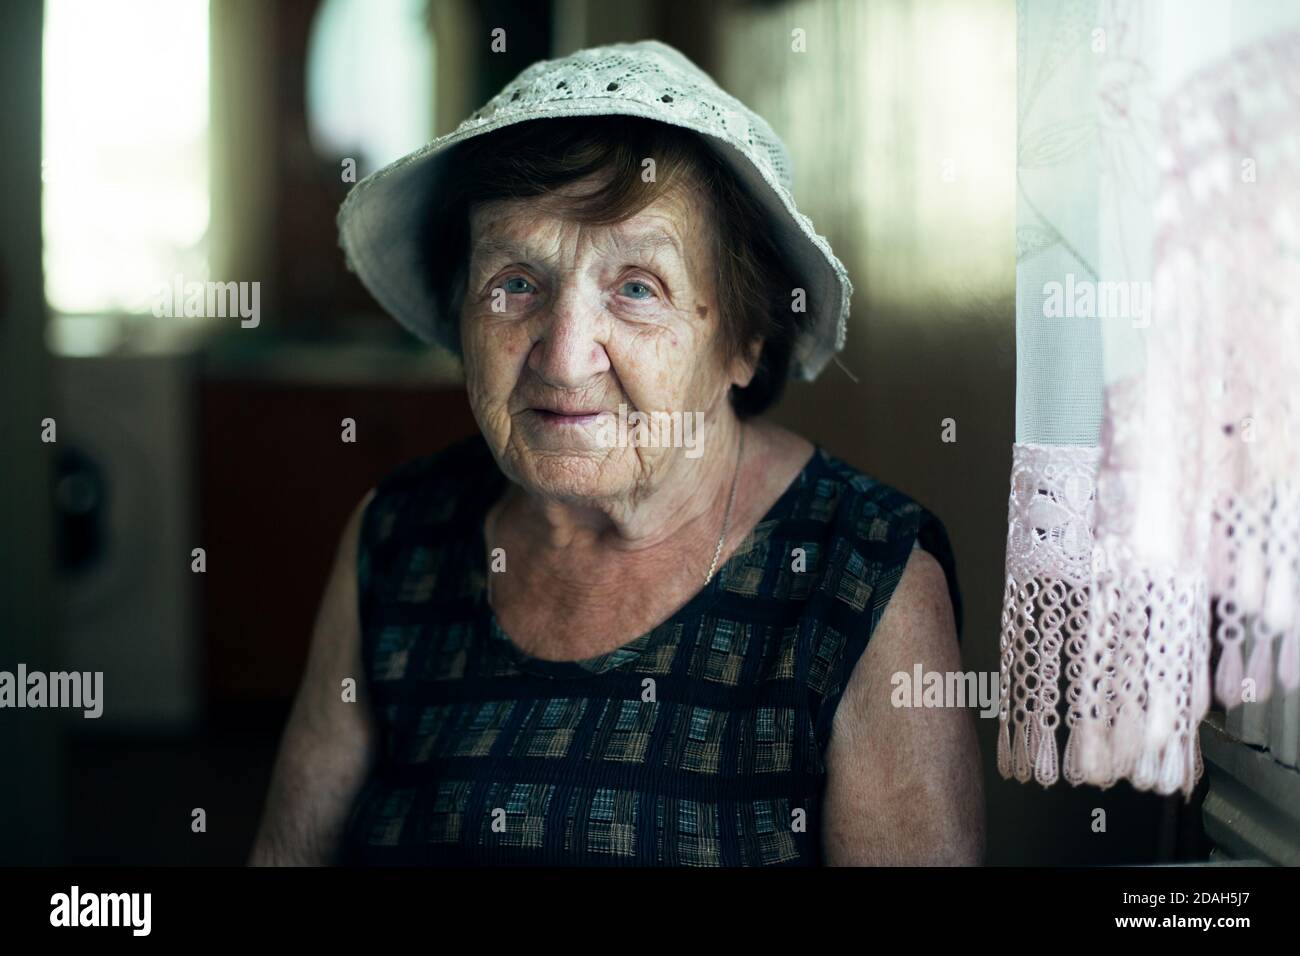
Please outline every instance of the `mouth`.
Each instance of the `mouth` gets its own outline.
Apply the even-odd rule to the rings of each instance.
[[[537,407],[529,410],[543,424],[559,427],[589,425],[597,421],[605,412],[599,409],[567,409],[561,410]]]

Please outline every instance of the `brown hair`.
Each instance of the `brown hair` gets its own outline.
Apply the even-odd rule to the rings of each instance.
[[[801,284],[786,265],[770,233],[771,224],[761,207],[724,161],[699,134],[671,125],[632,116],[546,119],[515,124],[460,144],[445,155],[448,175],[437,205],[424,220],[429,226],[426,244],[440,315],[458,316],[466,289],[469,254],[469,210],[490,200],[539,196],[596,173],[609,173],[604,187],[562,203],[564,214],[583,224],[611,224],[628,219],[675,187],[697,190],[710,207],[703,214],[710,216],[722,355],[724,364],[747,351],[749,344],[762,337],[764,343],[755,374],[747,388],[732,387],[732,406],[742,419],[763,412],[779,398],[787,379],[795,337],[813,310],[796,314],[791,307],[792,290]],[[642,181],[642,162],[646,157],[655,159],[655,181]]]

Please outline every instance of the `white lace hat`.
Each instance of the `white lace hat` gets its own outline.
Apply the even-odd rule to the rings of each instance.
[[[351,269],[386,310],[421,339],[459,350],[459,331],[449,316],[440,315],[426,263],[422,262],[421,219],[443,182],[448,150],[460,142],[520,122],[555,117],[626,115],[666,122],[702,134],[768,212],[777,245],[806,289],[812,321],[793,349],[791,376],[813,380],[844,343],[852,286],[844,267],[793,200],[790,154],[766,121],[729,94],[678,50],[655,40],[585,49],[566,57],[532,64],[456,129],[360,181],[351,191],[338,211],[339,240]]]

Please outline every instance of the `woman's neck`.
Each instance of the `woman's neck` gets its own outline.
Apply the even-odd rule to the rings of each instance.
[[[565,555],[568,560],[585,553],[638,556],[679,552],[695,556],[703,539],[717,540],[737,471],[741,429],[748,427],[731,415],[712,429],[703,454],[692,460],[680,452],[667,461],[661,473],[619,497],[592,502],[572,503],[543,498],[513,484],[490,518],[491,527],[510,526],[510,539],[528,541],[530,549]]]

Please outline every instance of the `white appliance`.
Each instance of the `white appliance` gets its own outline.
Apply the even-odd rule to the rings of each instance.
[[[63,670],[103,671],[103,714],[88,720],[78,711],[68,712],[75,732],[130,731],[184,732],[195,726],[201,711],[199,672],[201,648],[196,598],[200,592],[191,565],[197,522],[197,487],[195,479],[196,361],[192,354],[55,357],[53,369],[57,434],[55,490],[57,551],[59,558],[57,619]]]

